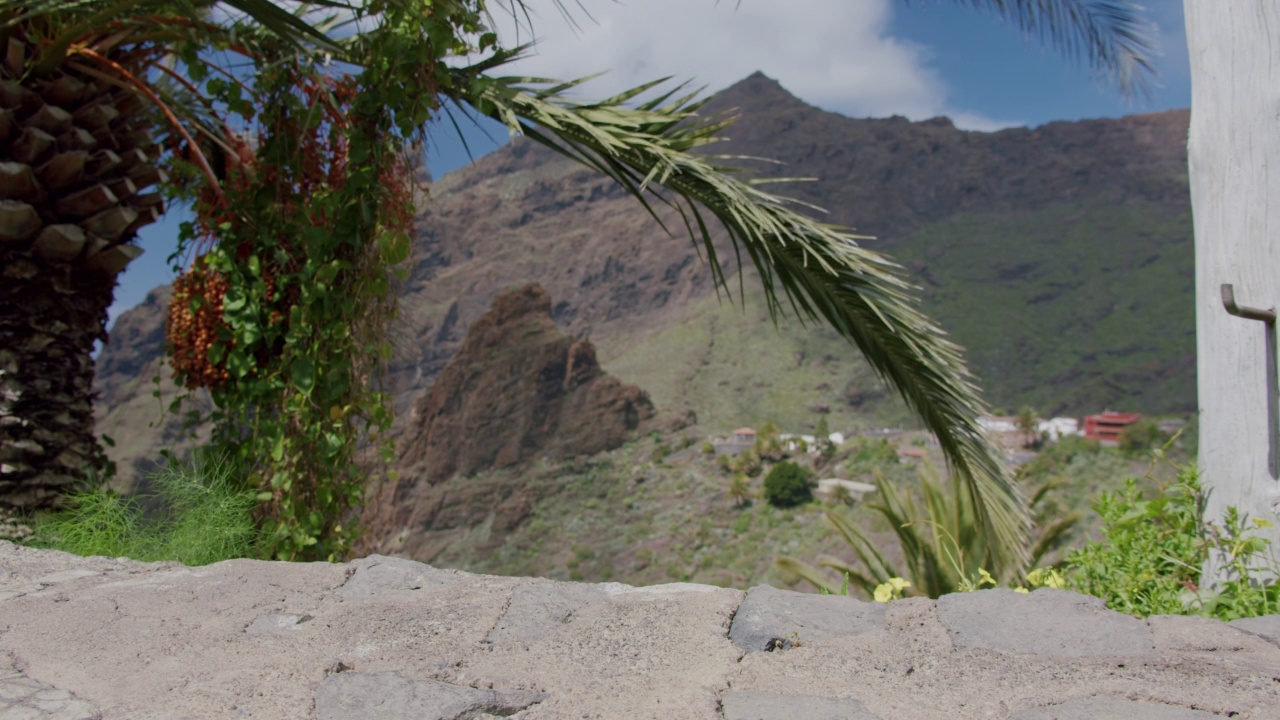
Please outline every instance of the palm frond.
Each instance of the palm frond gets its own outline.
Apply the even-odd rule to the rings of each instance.
[[[821,592],[838,595],[837,590],[847,578],[849,585],[860,589],[869,597],[873,595],[875,587],[888,578],[880,579],[870,577],[837,559],[825,557],[819,560],[819,565],[836,571],[838,577],[834,580],[821,570],[809,564],[791,557],[780,557],[775,560],[775,566],[784,578],[807,581]]]
[[[899,576],[898,571],[890,564],[872,541],[845,514],[828,509],[824,514],[827,522],[854,552],[859,561],[878,582],[883,582],[892,577]]]
[[[152,19],[180,17],[199,24],[216,3],[205,0],[115,0],[109,3],[98,0],[3,0],[0,4],[0,11],[17,11],[6,19],[6,27],[43,20],[59,30],[64,41],[56,44],[62,53],[76,35],[86,30],[97,31],[109,23],[120,26],[140,24]],[[299,48],[305,47],[325,52],[337,52],[340,46],[322,30],[323,24],[308,20],[305,15],[318,8],[353,12],[357,7],[334,0],[313,0],[301,4],[295,12],[290,12],[271,0],[221,0],[221,4],[243,15],[232,23],[205,23],[210,30],[225,25],[258,26],[277,37]]]
[[[653,198],[678,210],[691,237],[703,248],[716,283],[727,286],[706,215],[714,217],[728,234],[735,251],[745,254],[759,274],[769,311],[776,321],[788,305],[801,321],[823,321],[856,346],[937,438],[951,468],[964,485],[1000,559],[1012,567],[1021,565],[1028,523],[1021,500],[998,453],[976,421],[985,410],[974,381],[962,361],[960,348],[916,308],[912,288],[894,262],[857,244],[860,237],[839,226],[822,223],[796,211],[787,199],[768,193],[713,166],[706,157],[689,152],[717,141],[732,119],[697,115],[705,101],[688,96],[659,107],[651,103],[629,108],[619,99],[590,103],[574,102],[553,91],[528,89],[527,78],[501,78],[486,84],[451,82],[452,99],[469,103],[511,128],[615,179],[657,217],[649,201]],[[658,193],[655,184],[671,192]]]
[[[1028,568],[1035,568],[1046,555],[1059,547],[1066,539],[1070,533],[1083,517],[1083,513],[1076,511],[1072,511],[1043,528],[1030,550]]]
[[[1109,77],[1126,94],[1148,92],[1156,73],[1151,58],[1158,53],[1153,44],[1156,28],[1142,17],[1142,8],[1128,0],[952,0],[958,4],[992,12],[1016,23],[1024,31],[1056,46],[1070,58],[1085,57],[1094,70]],[[922,0],[902,0],[908,4],[918,3]]]

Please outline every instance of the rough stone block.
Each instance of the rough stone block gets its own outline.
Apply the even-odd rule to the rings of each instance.
[[[1156,703],[1132,701],[1123,698],[1102,696],[1075,699],[1059,704],[1020,711],[1010,716],[1008,720],[1208,720],[1219,717],[1209,712]]]
[[[102,716],[90,703],[75,697],[72,693],[35,680],[11,667],[0,667],[0,718],[11,720],[99,720]]]
[[[1239,628],[1233,628],[1216,619],[1196,616],[1158,615],[1147,618],[1147,624],[1151,629],[1156,649],[1161,652],[1238,652],[1248,650],[1260,650],[1267,652],[1272,650],[1263,639],[1254,636]]]
[[[41,577],[35,581],[42,585],[51,585],[74,580],[86,577],[92,577],[101,575],[101,571],[79,568],[74,568],[52,573]]]
[[[526,691],[505,691],[483,690],[426,679],[411,678],[396,672],[374,673],[341,672],[328,676],[321,684],[315,695],[315,720],[454,720],[474,718],[483,713],[505,717],[525,709],[545,699],[545,694]]]
[[[514,645],[526,648],[532,643],[555,634],[563,625],[569,622],[577,611],[588,605],[603,601],[609,596],[608,591],[599,585],[571,583],[537,583],[516,586],[512,599],[506,611],[486,637],[486,642],[497,646]]]
[[[794,640],[805,641],[856,634],[883,629],[884,604],[860,602],[845,596],[808,594],[781,590],[768,586],[756,586],[749,590],[733,619],[729,636],[736,646],[747,652],[769,651],[789,648]]]
[[[245,629],[245,633],[252,636],[275,633],[289,630],[296,629],[302,624],[312,619],[310,614],[300,614],[272,612],[258,617]]]
[[[993,589],[966,593],[955,593],[941,597],[936,602],[938,617],[948,631],[955,646],[962,649],[984,649],[1007,653],[1042,655],[1056,657],[1095,657],[1143,655],[1154,651],[1152,632],[1142,620],[1107,609],[1101,599],[1061,590],[1041,589],[1024,595],[1007,589]]]
[[[356,571],[336,593],[338,597],[346,601],[399,597],[405,594],[445,587],[463,582],[464,578],[457,571],[441,570],[422,563],[402,558],[379,555],[371,555],[351,564]]]
[[[1240,619],[1228,623],[1229,626],[1260,637],[1280,647],[1280,615],[1269,615],[1260,617]]]
[[[722,698],[724,720],[882,720],[879,716],[869,713],[861,702],[853,699],[825,697],[810,695],[789,695],[752,691],[727,691]]]

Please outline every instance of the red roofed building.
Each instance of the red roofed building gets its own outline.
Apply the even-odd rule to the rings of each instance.
[[[1126,413],[1107,411],[1097,415],[1092,415],[1084,417],[1084,434],[1087,438],[1107,442],[1117,442],[1120,434],[1124,428],[1141,420],[1142,416],[1138,413]]]

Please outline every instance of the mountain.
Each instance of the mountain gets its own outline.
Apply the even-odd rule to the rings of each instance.
[[[1080,414],[1109,407],[1156,413],[1194,410],[1193,260],[1185,149],[1188,114],[1184,111],[982,133],[957,130],[948,120],[851,119],[810,107],[758,73],[716,95],[705,112],[734,112],[742,118],[710,152],[779,159],[781,167],[755,162],[760,174],[816,178],[814,182],[782,184],[777,191],[830,209],[828,219],[876,237],[865,244],[893,254],[922,288],[922,306],[964,346],[992,404],[1012,409],[1030,404],[1045,414]],[[536,279],[555,300],[550,317],[571,337],[591,339],[601,364],[613,376],[646,389],[659,412],[681,406],[694,410],[703,428],[723,429],[773,420],[791,432],[811,429],[824,413],[833,431],[910,422],[902,405],[886,391],[853,349],[828,330],[768,318],[752,273],[718,297],[709,272],[673,211],[657,204],[668,235],[633,198],[610,181],[528,140],[518,141],[432,184],[421,207],[390,372],[400,423],[458,350],[467,331],[505,289]],[[166,376],[154,387],[166,290],[159,289],[141,307],[121,317],[98,364],[100,431],[113,436],[124,485],[164,447],[180,451],[185,443],[172,416],[150,429],[176,391]],[[722,258],[735,259],[721,237]]]
[[[654,408],[645,391],[602,373],[590,340],[571,338],[554,325],[550,317],[551,297],[535,282],[498,295],[491,309],[470,327],[460,349],[415,407],[404,438],[401,457],[400,485],[435,485],[455,475],[469,476],[482,469],[523,465],[540,456],[558,459],[609,450],[632,438],[641,426],[654,417]]]
[[[489,311],[471,325],[460,348],[427,392],[419,398],[406,426],[394,484],[379,489],[377,501],[368,503],[360,526],[368,530],[363,540],[370,551],[384,551],[378,543],[389,542],[399,551],[428,562],[449,547],[454,536],[487,521],[495,547],[526,520],[541,495],[526,479],[525,472],[534,462],[551,462],[613,450],[648,429],[673,429],[670,419],[657,423],[653,406],[645,392],[602,372],[591,341],[566,335],[550,319],[551,297],[538,283],[529,283],[498,295]],[[514,473],[484,472],[493,469],[519,471]]]

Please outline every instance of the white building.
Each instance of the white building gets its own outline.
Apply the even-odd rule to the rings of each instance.
[[[874,485],[863,482],[834,478],[820,479],[817,484],[817,493],[829,496],[834,492],[837,487],[843,487],[856,499],[860,500],[865,494],[877,491]]]
[[[1047,435],[1050,441],[1057,442],[1063,437],[1071,435],[1080,435],[1079,422],[1076,418],[1056,417],[1050,420],[1042,420],[1037,423],[1037,434]]]

